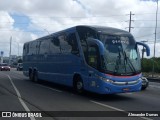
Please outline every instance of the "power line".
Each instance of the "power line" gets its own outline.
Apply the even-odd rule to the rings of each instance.
[[[26,17],[30,17],[41,18],[76,18],[74,19],[78,18],[76,19],[83,18],[90,18],[94,17],[92,18],[97,17],[101,17],[99,18],[104,17],[124,17],[125,15],[126,14],[122,15],[110,15],[106,16],[98,15],[84,16],[47,16],[33,15],[26,15],[28,16],[22,15],[13,15],[13,14],[10,16],[19,17],[23,17],[27,19]],[[3,16],[9,16],[7,15],[0,15]]]
[[[154,21],[155,23],[155,20],[133,20],[136,22],[142,21],[149,22]],[[160,21],[160,20],[156,20],[159,21]]]
[[[30,23],[30,24],[36,24],[32,22],[24,22],[24,23],[23,22],[22,23],[18,23],[18,22],[0,22],[0,23],[11,23],[15,25],[17,24],[22,24],[23,25],[23,24],[29,24]],[[47,25],[49,24],[49,25],[55,25],[56,23],[46,23],[46,22],[38,22],[38,24],[47,24]],[[106,21],[102,23],[118,23],[118,22],[120,23],[120,22],[125,22],[125,21],[116,21],[116,22],[114,22],[113,21],[111,22],[111,21]],[[64,23],[61,23],[62,25],[69,25],[69,24],[64,24]],[[97,22],[92,22],[92,25],[93,23],[97,23]],[[90,21],[87,22],[90,23]],[[73,23],[70,23],[70,24],[73,24]],[[76,21],[75,21],[76,22]],[[37,23],[36,23],[37,24]]]
[[[149,34],[141,36],[136,37],[134,38],[139,38],[149,36],[156,34],[154,33],[150,34]],[[159,31],[157,34],[160,33]]]
[[[152,28],[156,28],[154,27],[133,27],[136,28],[145,28],[143,29]],[[160,28],[160,27],[156,27],[159,28]]]
[[[155,15],[157,13],[135,13],[135,15],[146,15],[151,14]],[[160,14],[159,12],[157,15]]]
[[[127,14],[120,15],[118,14],[116,15],[117,14],[113,15],[107,15],[109,16],[102,15],[98,15],[84,16],[48,16],[44,15],[46,16],[38,15],[26,15],[28,16],[22,15],[13,15],[13,14],[10,16],[21,17],[26,17],[24,18],[29,17],[34,17],[38,18],[36,17],[43,18],[82,18],[95,17],[123,17]],[[157,13],[136,13],[134,14],[139,16],[140,15],[146,15],[151,14],[155,15]],[[6,15],[0,15],[3,16],[8,16]],[[158,15],[160,14],[159,12]]]

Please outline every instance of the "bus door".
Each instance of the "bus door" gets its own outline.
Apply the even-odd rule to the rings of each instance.
[[[89,64],[88,71],[88,77],[89,75],[88,80],[88,89],[95,90],[97,90],[95,89],[99,86],[98,83],[96,75],[100,72],[98,72],[100,69],[100,55],[99,48],[98,44],[94,41],[89,41],[88,43],[88,47],[87,62],[88,66]]]

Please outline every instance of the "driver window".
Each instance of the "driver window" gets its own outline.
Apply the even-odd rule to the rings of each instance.
[[[97,69],[98,67],[98,50],[96,46],[89,46],[88,51],[88,64],[92,67]]]

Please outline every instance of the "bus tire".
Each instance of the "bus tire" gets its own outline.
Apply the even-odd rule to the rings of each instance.
[[[29,72],[29,78],[32,82],[33,80],[33,72]]]
[[[83,86],[83,82],[81,78],[80,77],[76,77],[76,79],[74,83],[74,87],[76,91],[77,92],[81,94],[81,92],[82,94],[84,90]]]
[[[38,74],[36,70],[34,73],[33,80],[34,82],[38,82]]]

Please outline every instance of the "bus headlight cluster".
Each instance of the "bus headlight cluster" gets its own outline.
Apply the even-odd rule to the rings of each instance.
[[[103,80],[106,82],[111,83],[115,82],[114,81],[109,79],[104,78]]]
[[[97,78],[104,81],[105,82],[109,83],[113,83],[114,81],[100,76],[96,75]]]

